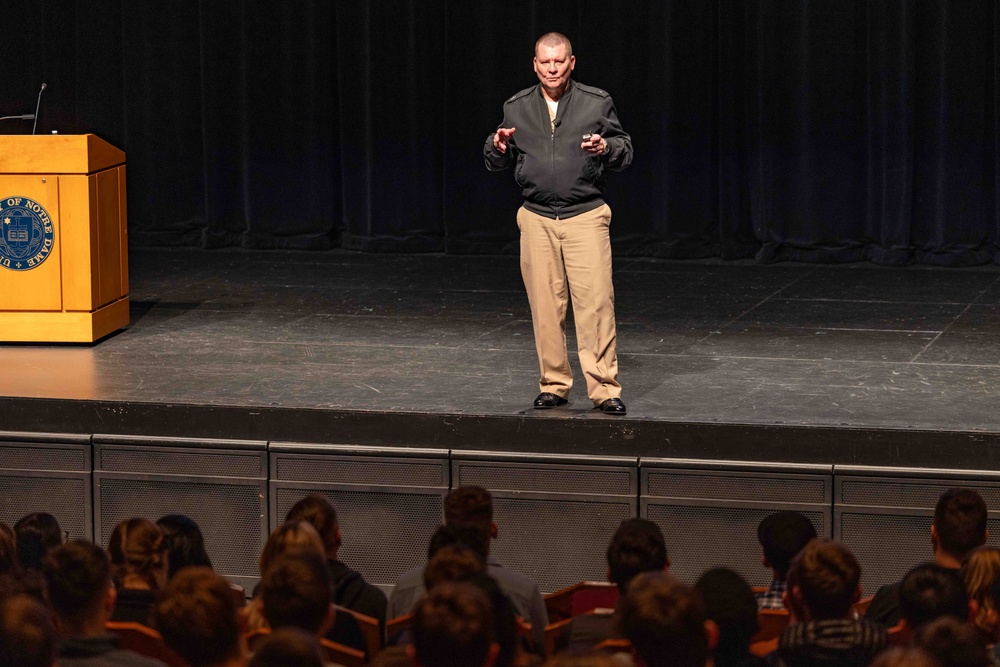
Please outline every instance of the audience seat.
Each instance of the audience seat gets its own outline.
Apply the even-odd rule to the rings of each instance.
[[[900,623],[887,630],[888,640],[890,646],[901,646],[905,647],[909,644],[911,636],[909,629],[905,626],[905,622],[900,621]]]
[[[389,645],[394,644],[394,639],[410,628],[413,620],[413,614],[411,613],[387,621],[386,626],[386,637]]]
[[[607,639],[595,645],[593,650],[597,652],[612,653],[634,653],[634,649],[630,641],[626,639]]]
[[[762,658],[774,651],[777,650],[779,643],[779,637],[775,637],[769,640],[754,642],[750,644],[750,653],[758,657]]]
[[[868,596],[862,598],[852,606],[859,619],[865,616],[874,596]]]
[[[544,597],[550,623],[556,622],[591,611],[596,608],[612,608],[616,606],[619,594],[616,585],[608,582],[583,581],[561,590],[549,594]]]
[[[144,656],[158,660],[171,667],[189,667],[188,663],[173,651],[163,640],[160,634],[151,628],[138,623],[130,622],[120,622],[110,621],[105,626],[108,632],[118,637],[122,648],[133,651]]]
[[[360,613],[341,606],[335,606],[337,613],[347,613],[354,617],[358,624],[364,637],[365,641],[367,657],[370,662],[382,650],[382,632],[377,619]]]
[[[546,658],[552,657],[555,653],[557,645],[564,632],[568,632],[568,625],[572,622],[572,618],[567,618],[550,624],[545,628],[544,639],[544,654]]]
[[[784,629],[790,622],[790,613],[786,610],[779,610],[765,609],[758,612],[758,632],[751,638],[751,643],[767,641],[779,637]]]

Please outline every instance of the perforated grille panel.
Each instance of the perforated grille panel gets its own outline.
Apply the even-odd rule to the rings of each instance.
[[[241,478],[262,478],[266,476],[264,466],[264,457],[262,453],[248,453],[213,451],[188,452],[165,449],[156,450],[132,448],[101,446],[98,451],[96,469],[111,472],[129,472],[147,474],[185,475],[198,476],[219,476]]]
[[[825,503],[825,478],[818,477],[814,479],[790,477],[779,478],[747,475],[702,474],[657,472],[649,471],[647,478],[647,488],[646,495],[673,498],[692,498],[762,502]]]
[[[64,531],[68,531],[71,539],[90,539],[91,535],[88,525],[88,520],[91,514],[91,501],[87,481],[82,478],[33,477],[0,475],[0,522],[12,527],[21,517],[33,512],[48,512],[55,517]]]
[[[74,448],[17,446],[13,445],[0,445],[0,468],[5,469],[40,470],[88,471],[86,453],[82,447]]]
[[[869,480],[860,480],[846,479],[841,482],[842,503],[850,505],[910,508],[919,509],[933,509],[941,495],[948,489],[961,486],[978,489],[988,508],[1000,508],[1000,487],[979,486],[963,481],[910,482],[883,478]]]
[[[494,496],[494,516],[499,528],[499,533],[490,550],[500,563],[527,576],[536,582],[543,593],[552,592],[583,580],[605,580],[607,567],[605,554],[607,536],[612,535],[622,521],[634,515],[634,503],[630,500],[586,500],[502,498]]]
[[[840,540],[851,549],[862,567],[862,587],[866,594],[872,594],[882,585],[898,581],[912,566],[932,560],[932,549],[930,541],[930,528],[933,516],[919,516],[880,514],[875,512],[845,512],[839,516]],[[1000,520],[990,519],[987,524],[990,535],[988,542],[991,546],[1000,547]]]
[[[337,457],[306,457],[282,454],[275,457],[275,478],[280,480],[380,486],[402,486],[447,487],[447,464],[445,460],[421,462],[409,460],[396,462],[374,459],[354,460]]]
[[[770,571],[761,566],[761,554],[757,540],[757,526],[761,520],[773,513],[774,509],[689,506],[657,504],[651,502],[646,509],[646,518],[658,524],[663,532],[672,563],[670,573],[685,582],[692,583],[705,571],[716,566],[728,567],[739,573],[752,585],[767,585],[770,581]],[[814,511],[801,512],[812,521],[819,535],[830,535],[822,512]]]
[[[299,499],[311,492],[321,493],[336,507],[344,542],[338,555],[341,560],[360,572],[371,584],[392,586],[403,572],[420,565],[426,560],[427,544],[432,534],[443,521],[442,498],[444,493],[361,492],[318,489],[273,488],[272,497],[279,523]]]
[[[102,478],[96,475],[95,482],[98,486],[100,505],[97,510],[100,521],[98,542],[106,547],[111,533],[118,522],[135,516],[155,520],[166,514],[181,514],[189,516],[199,524],[205,539],[206,547],[215,568],[220,574],[238,577],[256,577],[258,560],[266,529],[262,488],[256,484],[217,484],[209,482],[159,481]]]
[[[490,462],[476,463],[463,461],[456,464],[457,476],[453,486],[468,485],[478,485],[490,490],[523,491],[534,491],[554,493],[579,493],[610,495],[627,495],[632,493],[632,474],[629,470],[610,467],[603,469],[591,469],[572,467],[561,468],[544,464],[537,464],[522,466],[507,465]]]

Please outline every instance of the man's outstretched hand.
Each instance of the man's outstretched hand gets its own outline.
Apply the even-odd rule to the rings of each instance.
[[[504,155],[507,151],[508,142],[515,132],[517,128],[499,128],[494,136],[493,143],[495,150]]]

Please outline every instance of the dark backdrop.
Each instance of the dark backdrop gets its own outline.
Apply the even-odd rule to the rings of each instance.
[[[518,193],[509,173],[489,174],[482,165],[481,144],[500,120],[503,99],[534,82],[531,61],[533,39],[546,30],[564,31],[574,42],[577,80],[609,90],[637,151],[632,168],[609,179],[616,251],[659,256],[783,259],[965,265],[998,262],[998,4],[992,0],[536,0],[294,0],[6,0],[0,18],[0,115],[31,112],[40,82],[48,82],[39,131],[94,132],[127,151],[130,235],[133,244],[313,248],[342,247],[375,251],[514,252]],[[0,131],[30,132],[30,123],[6,121]]]

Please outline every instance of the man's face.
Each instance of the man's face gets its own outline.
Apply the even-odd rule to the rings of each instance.
[[[534,59],[534,69],[543,88],[549,93],[561,94],[567,84],[575,65],[575,56],[568,55],[565,42],[554,46],[539,45]]]

